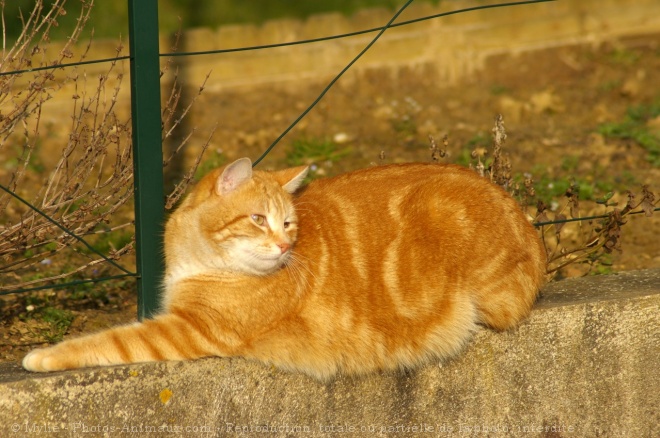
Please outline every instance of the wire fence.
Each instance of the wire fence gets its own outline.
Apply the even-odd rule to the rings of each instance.
[[[452,15],[479,10],[552,2],[557,0],[530,0],[475,6],[399,22],[395,21],[414,0],[407,0],[384,26],[354,32],[292,42],[195,52],[159,53],[159,45],[157,0],[128,0],[129,12],[129,32],[130,54],[126,56],[52,65],[0,73],[0,76],[13,75],[125,60],[130,61],[131,83],[131,108],[135,210],[136,272],[129,270],[97,250],[84,239],[77,235],[4,185],[0,185],[0,189],[48,220],[106,262],[122,273],[116,275],[0,291],[0,295],[57,288],[64,288],[86,283],[93,283],[121,278],[136,277],[138,288],[138,315],[140,319],[154,315],[158,311],[160,284],[164,269],[162,255],[162,242],[164,218],[164,206],[162,137],[159,59],[165,57],[194,56],[269,49],[296,45],[318,43],[370,33],[377,33],[374,37],[329,83],[318,96],[264,151],[253,163],[256,167],[286,135],[318,104],[332,87],[378,40],[388,29]],[[539,227],[573,221],[603,219],[609,215],[587,217],[538,222],[534,225]]]

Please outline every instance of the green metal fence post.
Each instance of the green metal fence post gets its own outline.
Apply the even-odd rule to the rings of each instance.
[[[164,270],[162,243],[164,218],[163,157],[161,142],[159,41],[158,28],[158,0],[128,0],[132,122],[133,134],[135,207],[137,268],[138,276],[138,316],[140,320],[151,317],[158,309],[161,278]]]

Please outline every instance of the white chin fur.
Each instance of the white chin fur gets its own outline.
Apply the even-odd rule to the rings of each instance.
[[[257,249],[245,246],[237,248],[232,253],[232,263],[234,269],[250,274],[261,275],[268,274],[280,268],[286,260],[288,254],[281,254],[279,248],[268,251],[264,248]]]
[[[277,255],[273,257],[264,257],[254,256],[245,262],[245,266],[251,268],[254,274],[265,274],[270,273],[276,270],[281,267],[284,263],[286,257],[282,255]]]

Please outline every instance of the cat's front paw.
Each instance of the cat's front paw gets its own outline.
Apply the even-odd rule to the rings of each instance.
[[[57,360],[53,357],[51,348],[42,348],[40,349],[36,349],[28,353],[24,358],[22,362],[22,365],[26,370],[34,372],[46,372],[59,370],[63,368],[57,366]]]

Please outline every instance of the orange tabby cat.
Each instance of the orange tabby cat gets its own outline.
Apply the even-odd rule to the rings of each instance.
[[[155,319],[116,328],[28,353],[22,365],[30,371],[49,371],[91,366],[218,356],[243,356],[324,379],[339,373],[363,373],[380,369],[406,368],[457,353],[480,323],[500,331],[513,327],[529,313],[545,276],[545,252],[536,233],[510,195],[470,170],[453,165],[407,164],[375,167],[313,182],[293,197],[308,170],[300,167],[276,172],[253,171],[249,159],[241,159],[206,176],[168,220],[165,235],[166,271],[162,312]]]

